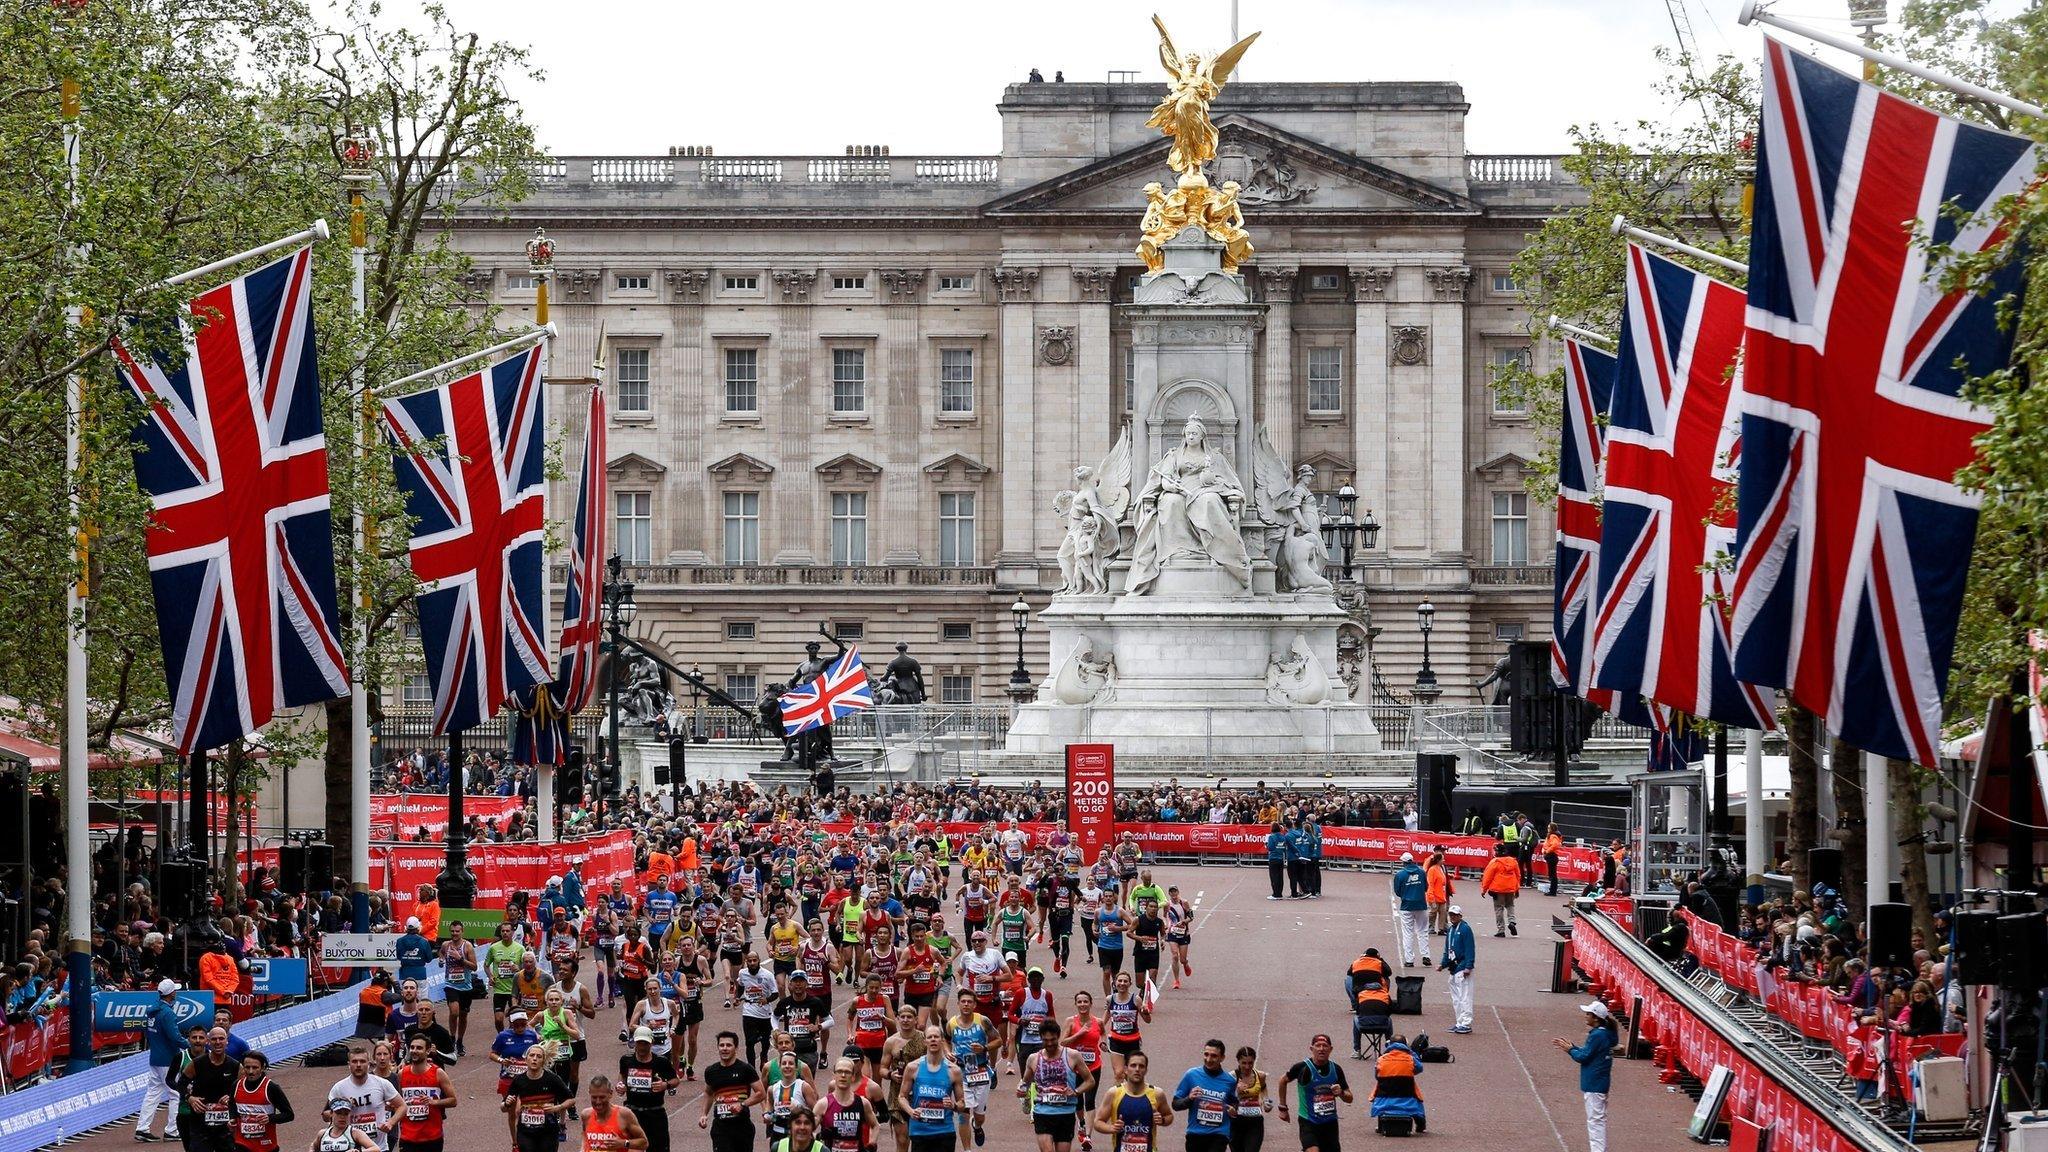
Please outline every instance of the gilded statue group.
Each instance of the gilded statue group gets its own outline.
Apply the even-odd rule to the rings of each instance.
[[[1210,59],[1194,52],[1183,55],[1176,50],[1162,21],[1153,18],[1160,35],[1160,60],[1170,78],[1169,92],[1146,122],[1174,139],[1167,162],[1178,178],[1171,192],[1155,182],[1146,185],[1147,207],[1141,226],[1143,237],[1136,251],[1151,272],[1163,267],[1165,244],[1188,227],[1197,227],[1224,246],[1222,268],[1233,272],[1254,254],[1238,199],[1240,188],[1236,181],[1227,181],[1219,188],[1211,187],[1203,170],[1217,154],[1218,132],[1207,111],[1241,57],[1258,36],[1257,32]]]

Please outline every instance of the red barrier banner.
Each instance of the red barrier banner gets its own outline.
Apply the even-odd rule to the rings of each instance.
[[[1107,744],[1068,744],[1065,749],[1066,761],[1067,822],[1081,850],[1084,865],[1094,863],[1104,849],[1114,843],[1116,828],[1114,805],[1114,746]]]
[[[401,794],[372,794],[371,799],[371,827],[373,839],[407,841],[413,840],[423,829],[430,838],[445,838],[448,820],[448,799],[445,793],[405,793]],[[524,805],[518,796],[470,795],[464,799],[465,815],[491,822],[500,821]]]
[[[514,891],[543,892],[547,878],[562,875],[574,864],[581,864],[586,892],[593,893],[607,887],[614,878],[634,884],[632,832],[615,831],[602,837],[545,844],[530,842],[475,844],[468,849],[468,865],[477,878],[476,908],[504,908]],[[412,913],[419,885],[435,883],[447,860],[444,845],[394,845],[389,847],[386,873],[394,917],[401,920]]]

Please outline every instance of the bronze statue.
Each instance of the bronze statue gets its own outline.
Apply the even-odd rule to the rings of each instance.
[[[890,661],[875,694],[877,705],[915,705],[924,703],[928,696],[919,661],[907,654],[908,643],[899,642],[894,646],[898,655]]]

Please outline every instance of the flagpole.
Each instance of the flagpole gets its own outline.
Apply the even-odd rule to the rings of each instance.
[[[300,246],[328,238],[331,233],[325,218],[317,220],[308,228],[230,256],[219,259],[178,274],[145,288],[144,292],[154,291],[184,284],[245,261],[282,249]]]
[[[523,346],[555,334],[553,325],[542,328],[538,327],[517,336],[469,354],[464,355],[387,383],[384,387],[387,392],[400,386],[428,378],[475,360],[489,357],[498,353]]]
[[[554,243],[546,238],[542,228],[536,227],[534,235],[525,245],[530,271],[535,279],[536,294],[534,320],[543,332],[544,358],[552,351],[550,339],[553,333],[549,312],[549,291]],[[554,799],[556,784],[556,773],[553,756],[537,756],[535,790],[537,822],[537,840],[541,843],[553,843],[557,836]],[[535,691],[543,695],[550,693],[550,684],[537,685]],[[566,737],[566,720],[562,729]],[[540,741],[535,739],[536,751]]]
[[[63,758],[67,865],[66,980],[74,1007],[70,1015],[68,1072],[77,1073],[93,1068],[91,1019],[92,975],[91,930],[92,886],[87,747],[87,700],[86,619],[89,584],[88,530],[82,501],[83,423],[85,418],[86,380],[82,363],[67,376],[65,467],[68,523],[74,532],[74,573],[67,585]],[[80,202],[82,86],[67,66],[59,90],[67,168],[68,224],[75,229]],[[65,308],[67,342],[77,347],[89,314],[82,304],[72,303]],[[61,19],[76,16],[84,6],[79,0],[51,0]],[[82,246],[67,242],[67,263],[75,267],[85,254]]]
[[[1612,346],[1616,343],[1614,338],[1592,330],[1568,323],[1556,314],[1551,314],[1548,327],[1582,341]]]
[[[1690,244],[1636,227],[1630,224],[1624,215],[1616,214],[1610,228],[1614,234],[1630,237],[1643,243],[1679,252],[1714,265],[1735,274],[1746,276],[1749,270],[1746,264],[1708,251]]]
[[[365,387],[363,357],[358,354],[351,377],[358,410],[354,457],[356,471],[353,522],[354,555],[351,561],[351,586],[355,594],[350,667],[350,848],[348,864],[352,895],[352,930],[366,932],[370,921],[370,787],[371,765],[368,697],[365,677],[371,598],[367,589],[369,536],[367,506],[370,437],[374,434],[373,407]],[[342,181],[348,189],[350,207],[351,299],[359,340],[365,330],[367,228],[364,192],[373,181],[374,159],[371,139],[352,135],[341,142]],[[427,929],[437,934],[438,924]]]
[[[1904,58],[1877,49],[1852,39],[1810,27],[1771,13],[1763,9],[1761,0],[1746,0],[1738,13],[1738,22],[1745,25],[1758,23],[1786,31],[1919,78],[1958,93],[1991,103],[2011,111],[2034,117],[2048,116],[2040,106],[1916,64]]]

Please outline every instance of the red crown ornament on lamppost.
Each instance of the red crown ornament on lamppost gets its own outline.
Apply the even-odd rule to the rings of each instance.
[[[556,247],[555,242],[546,236],[544,227],[536,226],[533,237],[526,242],[525,249],[532,272],[537,276],[546,275],[551,269]]]
[[[342,173],[341,178],[345,184],[357,187],[366,186],[371,182],[375,161],[374,143],[368,137],[351,134],[342,138],[338,144],[338,155]]]

